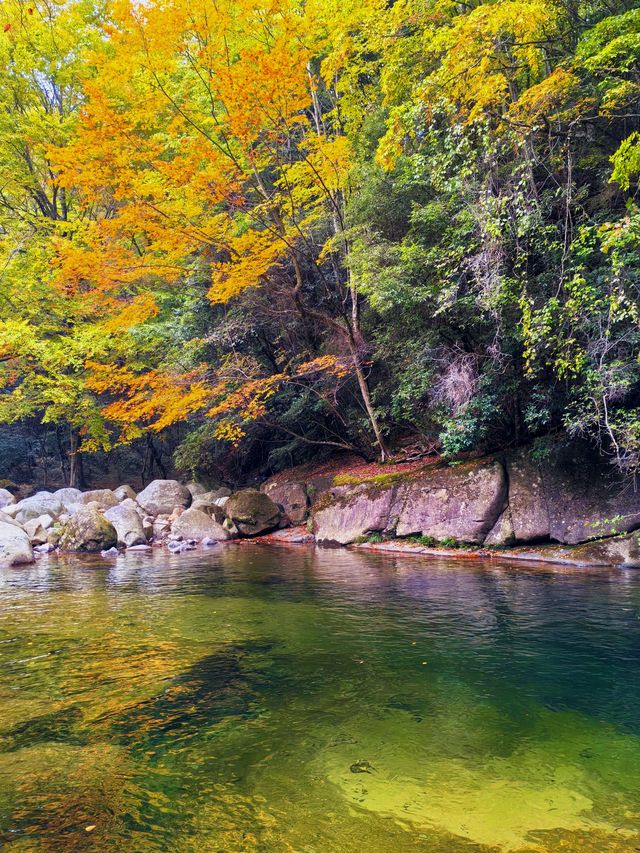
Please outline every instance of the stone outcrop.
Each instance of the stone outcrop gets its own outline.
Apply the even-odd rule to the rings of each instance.
[[[364,484],[352,487],[337,487],[326,493],[313,514],[313,528],[317,541],[322,544],[350,544],[366,534],[372,532],[390,531],[390,525],[397,492],[395,488],[373,488]]]
[[[104,518],[114,526],[117,536],[117,544],[126,547],[131,547],[148,543],[144,530],[141,515],[135,501],[128,498],[119,504],[104,511]]]
[[[27,534],[32,545],[40,545],[44,544],[48,541],[49,531],[53,524],[52,516],[44,515],[28,521],[24,524],[24,529]]]
[[[349,487],[340,487],[325,494],[314,513],[313,522],[317,540],[325,543],[348,544],[369,533],[380,532],[402,536],[417,534],[439,540],[450,538],[457,541],[478,544],[482,543],[502,512],[507,494],[507,483],[504,468],[499,461],[492,460],[485,462],[475,462],[453,467],[431,467],[404,480],[400,478],[380,484],[374,480]]]
[[[309,500],[305,484],[301,482],[282,482],[275,481],[265,483],[262,487],[262,491],[270,497],[283,511],[293,526],[303,523],[306,519],[309,511]]]
[[[114,527],[100,512],[98,507],[95,503],[82,507],[63,524],[60,536],[60,546],[63,550],[96,552],[109,549],[117,544],[117,534]]]
[[[312,509],[314,528],[318,542],[347,544],[374,532],[400,537],[418,534],[438,541],[451,540],[490,547],[530,543],[554,542],[571,545],[640,529],[640,495],[618,477],[610,464],[580,442],[558,449],[539,462],[525,449],[503,457],[454,466],[432,466],[404,475],[385,474],[354,485],[328,488],[320,495]]]
[[[574,443],[566,447],[562,447],[538,462],[525,449],[507,457],[506,464],[509,486],[508,506],[502,536],[489,536],[487,544],[502,544],[550,541],[566,544],[576,544],[600,537],[632,531],[640,527],[640,496],[629,483],[625,484],[606,460],[599,457],[587,446],[581,443]],[[508,522],[512,527],[509,535]]]
[[[147,514],[152,515],[170,514],[175,507],[189,507],[192,501],[192,496],[188,489],[176,480],[154,480],[138,494],[136,500]]]
[[[223,541],[231,538],[231,534],[217,521],[206,513],[196,508],[188,508],[171,524],[171,536],[189,540],[201,541],[206,539],[216,541]]]
[[[19,525],[0,522],[0,566],[11,566],[30,563],[34,562],[34,556],[32,547],[26,532],[18,526]]]
[[[235,493],[225,502],[224,509],[226,516],[238,530],[241,535],[249,537],[271,530],[277,527],[281,519],[281,513],[277,505],[265,493],[252,489],[246,489]]]

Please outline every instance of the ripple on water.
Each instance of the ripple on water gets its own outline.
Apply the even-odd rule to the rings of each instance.
[[[634,851],[640,847],[640,680],[638,676],[640,577],[627,573],[556,573],[320,550],[234,546],[206,555],[120,557],[114,563],[50,559],[21,570],[0,571],[0,845],[10,851],[256,851],[305,853],[415,851],[458,853],[509,851]]]

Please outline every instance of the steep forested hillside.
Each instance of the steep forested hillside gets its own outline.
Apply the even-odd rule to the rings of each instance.
[[[0,16],[0,422],[22,425],[49,454],[57,454],[68,480],[76,482],[82,456],[131,446],[145,466],[165,440],[180,468],[240,479],[252,470],[270,471],[340,449],[380,458],[434,451],[448,456],[535,441],[539,449],[572,436],[588,437],[630,477],[640,468],[640,211],[637,200],[640,165],[640,9],[623,0],[505,0],[459,4],[448,0],[189,0],[28,2],[4,0]],[[6,450],[4,475],[23,460]]]

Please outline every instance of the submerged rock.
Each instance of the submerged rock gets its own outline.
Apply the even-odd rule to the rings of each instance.
[[[32,547],[26,532],[17,525],[3,522],[0,522],[0,565],[6,565],[10,566],[30,563],[34,562],[34,556]]]
[[[265,493],[252,489],[245,489],[234,494],[227,500],[224,506],[225,515],[234,525],[242,536],[251,537],[278,527],[281,517],[281,512],[277,505]]]
[[[175,480],[154,480],[137,495],[137,502],[147,514],[156,516],[162,514],[170,515],[175,507],[188,507],[192,501],[192,496],[187,488]]]
[[[113,525],[103,516],[95,504],[81,508],[68,519],[62,526],[59,543],[62,550],[96,552],[109,549],[117,544],[117,534]]]

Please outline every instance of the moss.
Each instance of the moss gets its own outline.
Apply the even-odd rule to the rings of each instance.
[[[365,485],[380,488],[390,487],[409,476],[404,472],[390,472],[369,477],[360,477],[349,474],[339,474],[334,477],[333,482],[333,486],[354,486]]]

